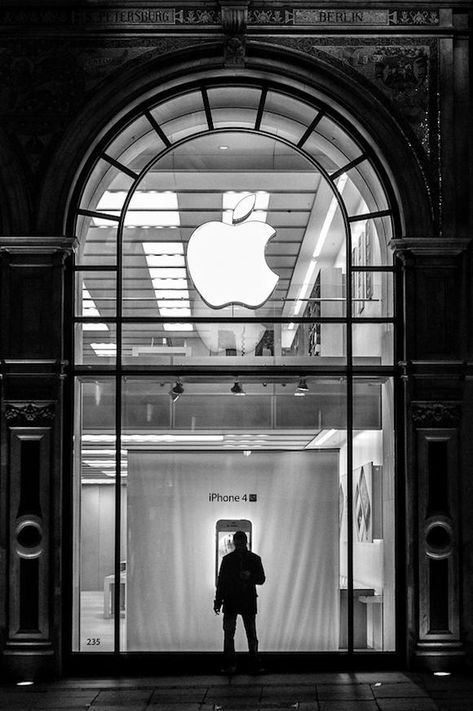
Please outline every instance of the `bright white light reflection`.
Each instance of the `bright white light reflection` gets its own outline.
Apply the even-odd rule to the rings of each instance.
[[[451,672],[442,671],[438,671],[433,673],[434,676],[443,677],[450,676],[451,674]]]
[[[111,459],[107,460],[103,460],[95,459],[93,460],[83,460],[83,464],[93,468],[111,468],[111,467],[115,468],[115,461]],[[127,465],[127,460],[120,460],[121,467],[125,468]]]
[[[111,357],[116,355],[116,344],[112,343],[90,343],[91,347],[94,351],[97,356],[102,357]]]
[[[146,226],[163,227],[176,227],[180,225],[177,194],[172,191],[157,192],[153,191],[136,191],[131,200],[125,218],[125,226],[129,228]],[[102,196],[97,206],[96,210],[102,210],[110,215],[119,216],[127,195],[127,191],[106,191]],[[93,217],[94,226],[100,226],[104,224],[110,224],[105,218]]]
[[[82,292],[82,316],[89,317],[100,317],[100,314],[93,299],[91,297],[89,292],[83,283]],[[82,326],[83,331],[108,331],[109,329],[105,323],[83,323]]]
[[[327,237],[338,206],[338,201],[334,194],[330,203],[323,223],[313,252],[312,259],[309,265],[295,305],[293,314],[297,316],[300,311],[308,290],[312,285],[312,277],[318,258],[321,253]],[[347,174],[343,173],[336,182],[337,190],[341,196],[346,185],[348,178]]]
[[[320,447],[330,439],[338,432],[334,429],[329,430],[324,430],[316,435],[306,446],[305,448],[316,447]]]
[[[224,435],[207,435],[203,434],[197,435],[177,434],[155,435],[131,435],[123,434],[120,440],[124,443],[149,443],[172,442],[218,442],[224,439]],[[82,441],[92,443],[112,443],[116,441],[115,435],[99,434],[97,435],[82,435]]]
[[[193,331],[193,323],[163,323],[163,330],[168,331]],[[181,313],[178,315],[182,315]]]
[[[16,686],[27,686],[34,685],[34,682],[29,680],[25,681],[17,682]]]
[[[111,448],[107,449],[100,449],[82,449],[81,452],[82,455],[86,455],[107,456],[107,455],[114,456],[115,454],[115,449]],[[120,451],[121,456],[126,456],[127,453],[125,449]]]

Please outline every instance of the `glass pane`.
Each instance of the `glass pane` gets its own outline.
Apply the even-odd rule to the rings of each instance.
[[[80,208],[88,210],[97,211],[107,214],[118,216],[126,196],[127,192],[131,187],[133,183],[133,178],[118,168],[110,164],[107,160],[100,158],[95,165],[86,187],[81,197]],[[98,225],[102,224],[101,218],[94,218],[94,225]]]
[[[78,323],[75,327],[75,361],[77,365],[115,366],[116,360],[116,325],[111,323],[104,322],[100,324],[102,330],[90,330],[91,324]]]
[[[79,215],[76,224],[76,233],[79,239],[79,247],[76,256],[76,262],[78,266],[95,265],[110,266],[116,264],[117,254],[117,232],[118,222],[103,218],[97,219],[89,216]]]
[[[333,323],[288,323],[254,322],[238,323],[202,322],[124,323],[123,328],[123,363],[127,365],[224,365],[230,368],[233,364],[266,366],[282,364],[289,365],[345,365],[346,329],[345,324]]]
[[[122,651],[221,651],[222,629],[212,610],[216,580],[222,557],[230,549],[233,522],[247,531],[251,549],[261,556],[269,580],[258,589],[258,635],[261,651],[338,651],[346,638],[346,607],[341,570],[346,570],[346,562],[340,562],[340,473],[346,473],[346,386],[340,379],[306,379],[307,392],[297,398],[298,380],[288,379],[286,384],[259,380],[241,381],[246,397],[232,394],[233,381],[180,381],[179,397],[171,397],[175,382],[159,383],[154,379],[133,377],[123,380],[123,425],[122,444],[127,459],[127,628]],[[289,406],[300,410],[298,426],[287,428],[277,415]],[[274,541],[284,531],[285,560]],[[240,629],[236,637],[237,649],[243,649]],[[273,404],[281,398],[284,402],[280,407]],[[277,581],[269,574],[277,569]],[[346,544],[341,551],[346,558]]]
[[[353,361],[354,365],[392,365],[394,356],[394,342],[393,337],[394,333],[393,324],[375,323],[355,323],[352,327],[353,351]]]
[[[151,112],[152,116],[168,138],[171,143],[175,142],[189,135],[208,129],[208,125],[203,103],[203,98],[201,92],[195,92],[181,96],[155,107]]]
[[[264,130],[264,126],[277,125],[277,117],[287,119],[293,125],[299,124],[297,131],[297,135],[302,135],[318,113],[317,109],[293,98],[274,91],[268,91],[265,102],[261,128]],[[266,115],[267,113],[272,116]]]
[[[165,148],[165,144],[156,132],[149,121],[145,116],[140,116],[117,136],[106,149],[107,156],[108,155],[136,172],[140,172],[145,165],[154,157]]]
[[[78,316],[100,318],[106,321],[111,317],[115,316],[116,310],[116,273],[112,271],[76,271],[76,287],[75,314]],[[88,323],[82,325],[84,331],[100,331],[107,332],[108,328],[105,323]]]
[[[395,535],[394,476],[394,444],[393,383],[391,379],[356,379],[354,386],[353,410],[355,417],[355,426],[353,444],[353,552],[354,587],[354,648],[368,651],[391,651],[395,649],[395,607],[394,603],[395,575],[394,540]],[[363,413],[363,421],[355,416],[357,412]]]
[[[309,298],[321,298],[325,304],[320,315],[344,315],[344,307],[331,308],[337,299],[343,301],[343,271],[345,263],[345,222],[330,184],[321,182],[319,173],[299,153],[275,140],[252,133],[225,133],[202,137],[171,151],[158,162],[138,186],[127,211],[123,239],[123,315],[138,317],[235,317],[256,316],[270,320],[274,317],[302,315],[301,306]],[[245,219],[233,224],[235,208],[252,195],[254,202]],[[310,296],[314,290],[322,294]]]
[[[303,147],[314,159],[319,160],[324,168],[330,172],[334,172],[339,169],[344,167],[353,160],[361,155],[362,151],[359,145],[339,126],[332,120],[324,116],[317,125],[314,131],[309,137]]]
[[[237,126],[253,128],[256,122],[257,110],[261,94],[260,90],[247,87],[220,87],[218,88],[209,88],[208,93],[209,104],[211,108],[214,127],[217,128],[231,126]]]
[[[74,518],[76,548],[75,553],[74,582],[74,650],[89,652],[112,652],[114,647],[114,605],[115,485],[115,437],[114,433],[115,411],[114,382],[111,378],[77,381],[76,393],[80,417],[76,421],[76,446],[74,451],[75,469],[75,498],[76,504]]]
[[[354,271],[352,274],[352,314],[355,317],[370,318],[393,317],[393,272],[386,272]]]
[[[389,205],[383,188],[377,174],[372,165],[368,160],[364,160],[346,173],[355,190],[357,191],[367,206],[366,212],[373,212],[388,209]]]
[[[387,266],[392,264],[393,253],[389,245],[392,235],[392,222],[390,217],[379,217],[354,221],[350,223],[352,251],[351,249],[352,262],[352,266],[356,267],[359,266],[367,267],[374,266]],[[357,212],[359,214],[364,214],[364,203]]]

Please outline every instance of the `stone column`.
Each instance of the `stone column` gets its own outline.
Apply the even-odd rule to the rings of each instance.
[[[422,238],[393,240],[393,245],[403,264],[403,281],[405,314],[403,378],[405,387],[402,419],[404,423],[404,459],[399,469],[404,475],[405,527],[404,531],[406,554],[400,551],[400,560],[405,560],[407,643],[409,665],[436,670],[458,667],[463,661],[464,651],[461,629],[461,598],[460,579],[461,553],[460,540],[461,520],[459,496],[461,479],[459,439],[461,422],[465,364],[462,359],[465,349],[466,327],[463,309],[465,290],[463,256],[468,240]]]
[[[67,364],[65,358],[66,335],[70,326],[70,285],[65,278],[75,240],[63,237],[19,238],[0,238],[0,349],[1,381],[1,429],[2,451],[0,478],[0,577],[2,605],[0,609],[2,636],[0,640],[3,670],[8,677],[20,680],[54,675],[60,673],[62,606],[63,473],[68,470],[64,466],[62,449],[63,433],[63,386]]]

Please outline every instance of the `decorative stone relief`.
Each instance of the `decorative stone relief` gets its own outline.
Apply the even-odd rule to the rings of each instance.
[[[0,23],[5,26],[12,25],[62,25],[108,27],[146,26],[151,27],[171,25],[210,26],[220,24],[221,18],[219,9],[215,7],[136,7],[131,8],[115,7],[64,10],[60,9],[5,9],[0,11]],[[266,25],[306,26],[313,27],[329,25],[348,26],[436,26],[440,24],[439,10],[427,7],[411,9],[374,9],[367,7],[345,8],[296,8],[289,6],[275,8],[252,6],[249,16],[249,24]]]
[[[299,9],[288,7],[278,8],[254,7],[250,10],[249,19],[249,24],[269,25],[289,25],[322,26],[332,25],[356,27],[361,26],[398,26],[415,25],[419,26],[440,25],[439,12],[428,8],[411,10],[381,9],[371,9],[360,7],[347,9],[339,8],[321,8]]]
[[[36,426],[49,425],[55,418],[56,411],[53,402],[46,405],[39,405],[32,403],[20,405],[7,404],[5,408],[5,418],[10,425],[27,425]]]
[[[81,109],[87,99],[87,94],[97,88],[114,72],[133,63],[146,63],[152,58],[207,41],[203,38],[170,37],[166,38],[155,38],[103,40],[100,47],[93,46],[91,40],[75,39],[75,48],[57,41],[42,40],[22,43],[21,50],[11,41],[7,41],[0,51],[0,122],[4,130],[16,137],[23,147],[29,163],[33,169],[40,167],[41,159],[52,144],[56,142],[71,120]]]
[[[329,38],[294,38],[274,37],[268,38],[261,37],[260,41],[283,45],[341,66],[344,71],[350,70],[362,77],[386,96],[399,113],[408,123],[427,154],[432,154],[430,127],[436,120],[436,93],[433,88],[437,75],[437,44],[435,40],[424,39],[420,42],[400,39],[387,39],[382,42],[378,39],[362,38],[341,39]]]
[[[424,427],[431,428],[436,427],[441,428],[458,427],[461,417],[461,408],[459,404],[455,403],[429,402],[413,403],[411,406],[411,414],[413,423],[418,427]]]

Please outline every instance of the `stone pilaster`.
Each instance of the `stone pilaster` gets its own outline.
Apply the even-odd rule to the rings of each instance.
[[[21,679],[57,674],[60,670],[62,597],[61,541],[62,537],[62,488],[63,385],[67,366],[64,349],[66,328],[65,311],[66,262],[73,248],[73,240],[65,238],[2,238],[0,242],[1,296],[0,319],[1,411],[2,456],[0,475],[1,500],[0,533],[1,599],[5,601],[0,609],[3,667],[10,677]]]

